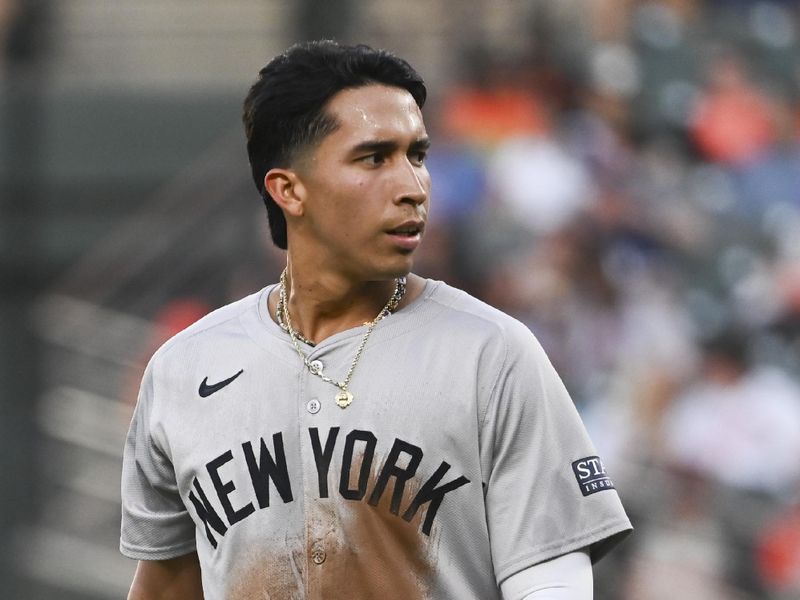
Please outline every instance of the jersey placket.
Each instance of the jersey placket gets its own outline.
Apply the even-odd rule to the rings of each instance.
[[[340,526],[334,504],[338,489],[329,474],[335,471],[333,466],[337,461],[335,455],[337,444],[339,418],[342,411],[335,403],[336,387],[324,381],[307,368],[299,390],[298,405],[298,415],[301,426],[301,440],[300,445],[303,468],[303,489],[305,513],[305,597],[311,599],[324,598],[323,589],[328,587],[326,581],[342,573],[332,573],[331,569],[336,569],[336,555],[340,548]],[[311,368],[336,380],[340,366],[333,359],[332,353],[323,349],[317,349],[309,355]]]

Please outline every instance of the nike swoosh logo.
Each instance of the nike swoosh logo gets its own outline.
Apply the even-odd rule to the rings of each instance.
[[[200,384],[198,392],[201,397],[205,398],[227,386],[243,373],[243,369],[234,375],[224,380],[214,384],[209,385],[207,376]]]

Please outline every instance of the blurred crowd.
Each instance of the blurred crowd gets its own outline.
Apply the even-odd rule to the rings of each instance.
[[[800,12],[792,2],[600,2],[589,17],[589,36],[556,24],[539,44],[522,54],[476,45],[465,48],[459,82],[435,97],[426,115],[435,143],[428,165],[434,184],[431,224],[419,270],[460,286],[524,321],[538,336],[567,385],[634,518],[637,533],[600,573],[604,597],[642,600],[668,598],[797,598],[800,594],[800,252]]]

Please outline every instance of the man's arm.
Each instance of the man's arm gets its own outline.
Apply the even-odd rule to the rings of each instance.
[[[591,600],[593,596],[593,579],[591,559],[586,551],[576,551],[530,567],[511,576],[501,584],[503,600]]]
[[[188,555],[166,560],[143,560],[139,562],[127,600],[203,600],[203,595],[198,555],[194,552]]]

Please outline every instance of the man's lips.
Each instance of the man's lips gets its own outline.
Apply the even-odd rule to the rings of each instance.
[[[408,220],[386,231],[388,234],[393,235],[408,236],[421,235],[425,227],[425,221],[414,219],[412,220]]]
[[[416,248],[419,244],[425,227],[424,221],[416,220],[409,220],[393,228],[386,231],[395,244],[405,249],[412,250]]]

